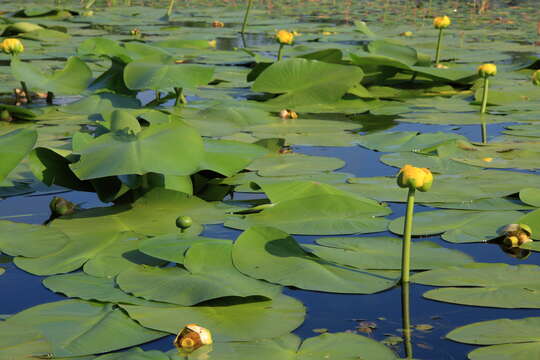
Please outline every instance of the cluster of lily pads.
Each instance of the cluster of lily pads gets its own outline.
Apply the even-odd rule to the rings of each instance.
[[[0,219],[0,252],[10,257],[16,268],[43,278],[43,286],[70,299],[34,306],[0,320],[0,358],[43,357],[89,359],[298,359],[331,358],[398,359],[396,352],[373,339],[349,332],[323,334],[303,340],[291,333],[305,321],[306,309],[300,301],[283,293],[284,287],[343,294],[374,294],[399,285],[405,217],[392,216],[393,204],[406,202],[408,189],[396,185],[396,170],[410,164],[431,170],[435,177],[430,191],[416,193],[416,202],[430,209],[416,214],[409,235],[417,237],[439,235],[449,246],[416,238],[410,246],[411,283],[442,287],[425,292],[424,297],[442,302],[498,308],[540,308],[539,266],[475,262],[472,256],[452,248],[456,244],[492,242],[521,259],[540,249],[536,241],[518,241],[521,235],[540,240],[540,148],[538,120],[540,90],[535,81],[540,60],[526,45],[512,44],[511,53],[483,51],[482,44],[453,34],[451,25],[418,28],[423,37],[383,28],[375,30],[360,20],[331,28],[314,21],[297,23],[284,16],[266,20],[267,13],[248,1],[250,13],[236,7],[213,10],[168,2],[169,7],[111,6],[91,1],[77,3],[72,7],[21,7],[17,2],[7,3],[0,30],[4,43],[0,112],[0,198],[74,190],[103,201],[103,207],[85,208],[56,197],[51,204],[52,217],[43,225]],[[539,349],[540,319],[536,317],[517,320],[500,319],[456,328],[447,337],[458,342],[487,345],[468,354],[471,359],[524,358]],[[177,333],[190,322],[210,329],[215,342],[190,352],[126,349]],[[308,155],[308,145],[330,150],[351,147],[359,154],[381,152],[380,161],[392,168],[392,176],[338,172],[347,162],[335,157]],[[482,125],[483,144],[451,130],[461,125]],[[399,123],[444,125],[434,131],[383,131]],[[477,71],[479,63],[501,62],[487,97],[487,74]],[[233,236],[210,230],[219,223],[238,232]],[[511,122],[498,137],[489,136],[490,127]],[[310,244],[293,235],[318,236]],[[321,4],[310,4],[313,19]],[[461,41],[460,52],[449,51]]]

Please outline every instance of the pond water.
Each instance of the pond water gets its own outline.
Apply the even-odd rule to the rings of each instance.
[[[39,40],[29,40],[29,53],[35,54],[36,62],[59,68],[51,58],[62,59],[75,54],[75,49],[83,41],[94,36],[102,36],[126,42],[132,38],[108,32],[108,25],[122,31],[137,27],[144,33],[153,35],[145,38],[149,43],[171,38],[167,31],[190,40],[216,40],[217,57],[208,52],[190,49],[181,54],[195,64],[211,64],[218,68],[215,78],[224,79],[234,85],[187,91],[188,104],[203,108],[211,103],[213,94],[232,108],[233,101],[244,102],[254,93],[240,78],[247,74],[247,64],[272,60],[277,49],[271,34],[278,28],[298,29],[302,34],[298,39],[297,50],[285,49],[285,55],[298,55],[312,51],[336,47],[344,51],[354,51],[373,40],[367,40],[353,31],[355,20],[364,20],[382,37],[403,40],[399,33],[408,29],[418,34],[418,39],[408,43],[425,53],[432,52],[434,37],[431,27],[431,13],[424,14],[428,1],[421,3],[418,8],[408,1],[363,2],[341,1],[257,1],[249,33],[243,38],[236,33],[243,10],[242,2],[226,1],[228,8],[217,1],[180,1],[170,22],[156,22],[155,12],[163,10],[166,2],[145,3],[149,10],[148,17],[131,22],[114,23],[123,16],[120,3],[96,1],[94,18],[87,25],[81,16],[67,27],[73,34],[74,44],[54,42],[39,46]],[[456,28],[448,33],[447,57],[453,56],[462,38],[459,32],[466,32],[467,45],[461,44],[462,57],[456,52],[457,62],[474,70],[480,62],[496,62],[507,75],[495,86],[513,96],[519,91],[505,85],[503,81],[524,83],[532,71],[515,64],[520,62],[509,54],[516,53],[528,57],[537,53],[534,43],[536,27],[540,14],[534,1],[492,1],[492,8],[484,14],[476,16],[468,1],[433,2],[433,14],[449,14],[456,18]],[[399,285],[378,293],[367,295],[334,294],[286,287],[284,293],[301,301],[307,309],[305,321],[293,332],[304,339],[322,332],[355,332],[379,341],[403,336],[402,289]],[[540,309],[507,309],[461,305],[429,300],[422,296],[425,292],[436,287],[411,283],[409,296],[412,333],[412,351],[415,359],[465,359],[468,353],[478,347],[448,340],[445,335],[455,328],[476,322],[506,318],[540,317]],[[100,201],[95,193],[70,190],[57,186],[48,189],[30,176],[23,163],[15,172],[14,180],[30,182],[34,192],[5,198],[0,201],[0,219],[31,224],[43,224],[50,218],[49,204],[53,197],[60,196],[86,209],[109,205]],[[66,299],[42,286],[43,277],[30,274],[16,267],[12,257],[0,254],[0,264],[6,271],[0,278],[0,315],[8,317],[36,305]],[[354,115],[358,135],[386,132],[452,133],[462,135],[475,144],[482,141],[480,124],[476,122],[435,122],[422,111],[409,112],[429,121],[404,122],[399,113],[371,115],[366,114]],[[291,142],[291,148],[294,153],[343,159],[345,165],[336,172],[351,174],[355,177],[395,176],[399,169],[379,161],[383,154],[358,145],[339,146],[301,145]],[[458,250],[473,257],[474,262],[540,265],[540,255],[534,251],[526,258],[518,259],[504,252],[498,244],[481,242],[457,244],[444,241],[439,234],[420,236],[445,248]],[[87,119],[69,119],[69,127],[63,128],[62,119],[52,118],[37,124],[42,132],[39,145],[61,148],[75,131],[79,123],[88,124]],[[508,126],[525,124],[522,111],[510,109],[513,105],[503,101],[499,104],[510,121],[496,121],[487,125],[488,141],[498,141]],[[243,232],[220,224],[206,224],[201,236],[235,240]],[[458,84],[449,98],[470,103],[475,96],[468,85]],[[140,346],[146,350],[171,350],[173,335]],[[453,105],[457,110],[444,109],[454,117],[475,112],[479,106],[461,110],[462,103],[442,104],[438,109]],[[387,202],[393,212],[385,218],[392,220],[405,215],[405,204],[401,202]],[[525,105],[532,121],[537,119],[539,95],[531,93],[532,102]],[[388,344],[399,357],[414,357],[406,353],[403,342]],[[234,192],[234,201],[265,197],[260,194]],[[294,235],[295,239],[302,244],[310,244],[322,236],[308,235]],[[514,169],[518,173],[538,174],[540,166]],[[138,94],[144,105],[154,99],[154,91]],[[212,29],[210,19],[222,19],[227,25],[222,29]],[[360,235],[338,235],[343,237],[364,236],[395,236],[389,231]],[[424,204],[416,205],[416,214],[437,209]],[[340,114],[326,115],[335,120],[353,117],[350,111]],[[260,58],[238,53],[237,49],[243,47],[258,54]],[[57,97],[55,105],[73,102],[73,97]],[[18,85],[11,78],[2,87],[3,92]],[[94,76],[107,69],[92,62]],[[61,7],[76,9],[78,2],[61,2]],[[22,4],[8,1],[9,12],[18,9]],[[58,19],[46,19],[43,23],[53,26],[62,22]],[[160,105],[163,110],[173,106],[174,99]],[[10,72],[5,65],[1,75],[8,80]],[[391,102],[412,99],[404,96],[392,98]],[[403,21],[393,21],[392,17],[403,13]],[[47,124],[57,126],[60,130],[54,133]],[[131,1],[132,8],[143,4],[136,1]],[[11,125],[1,126],[0,135]],[[266,109],[275,117],[276,109]],[[45,54],[49,46],[54,55]],[[478,54],[473,52],[478,40]],[[306,109],[299,117],[311,112]],[[307,14],[297,14],[303,8]]]

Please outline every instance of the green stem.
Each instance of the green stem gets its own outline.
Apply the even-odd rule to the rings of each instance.
[[[248,2],[242,25],[241,32],[243,34],[245,33],[247,26],[248,17],[252,6],[253,0],[248,0]]]
[[[170,0],[169,3],[167,11],[167,17],[170,17],[172,14],[173,9],[175,2],[175,0]]]
[[[440,53],[442,42],[443,32],[443,28],[439,29],[439,33],[438,37],[436,50],[435,63],[436,65],[439,64],[440,58]]]
[[[409,297],[409,282],[404,282],[402,285],[402,323],[404,342],[404,347],[406,359],[413,359],[413,355],[411,337],[410,307]]]
[[[480,114],[485,114],[487,109],[488,92],[489,88],[489,79],[486,75],[484,78],[484,84],[482,96],[482,102]]]
[[[406,214],[405,218],[404,231],[403,241],[402,248],[402,274],[401,278],[403,283],[409,282],[410,268],[411,237],[414,208],[415,194],[415,187],[410,187],[408,192]]]
[[[26,99],[27,99],[27,103],[32,103],[31,95],[30,94],[27,88],[27,86],[25,82],[23,81],[21,81],[21,86],[25,95]]]
[[[148,174],[143,174],[141,180],[141,187],[143,191],[147,190],[149,187],[149,183]]]
[[[481,125],[482,133],[482,143],[485,144],[487,143],[487,126],[485,121],[482,121]]]
[[[155,101],[159,102],[161,100],[161,96],[159,90],[156,90],[155,93]]]
[[[53,103],[54,97],[54,93],[50,91],[48,91],[47,94],[46,99],[46,103],[50,105],[54,104]]]
[[[280,43],[278,52],[277,57],[277,61],[280,61],[282,59],[284,44],[281,44]]]
[[[183,90],[183,88],[177,88],[175,87],[174,89],[176,94],[176,98],[174,106],[178,106],[180,104],[187,104],[187,100],[184,95]]]

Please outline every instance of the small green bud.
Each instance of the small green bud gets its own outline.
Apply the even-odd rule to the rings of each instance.
[[[49,205],[49,207],[53,216],[61,216],[73,214],[75,212],[76,206],[75,204],[67,200],[60,197],[53,197]]]
[[[192,218],[188,216],[179,216],[176,220],[176,226],[183,231],[184,231],[192,226],[193,222]]]
[[[13,119],[11,115],[8,110],[4,109],[1,111],[0,112],[0,121],[11,122]]]

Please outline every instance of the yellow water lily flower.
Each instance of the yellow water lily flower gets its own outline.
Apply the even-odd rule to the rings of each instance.
[[[12,55],[16,55],[24,51],[24,47],[22,43],[19,39],[13,38],[5,38],[0,44],[0,48],[4,53]]]
[[[398,185],[403,188],[413,188],[423,192],[427,191],[431,188],[433,181],[433,175],[429,169],[425,168],[420,168],[412,166],[413,165],[406,164],[400,171],[398,174],[397,181]]]
[[[479,66],[477,70],[478,70],[478,74],[482,77],[487,77],[496,75],[497,71],[497,68],[495,64],[490,63],[486,63]]]
[[[173,343],[179,349],[190,352],[195,350],[204,345],[209,345],[213,343],[212,336],[209,330],[196,324],[188,324],[179,332]]]
[[[447,16],[443,16],[441,17],[435,17],[433,21],[433,24],[436,29],[443,29],[448,27],[451,23],[451,21],[449,17]]]
[[[279,30],[276,34],[276,39],[278,43],[285,45],[292,45],[293,41],[294,41],[294,37],[293,33],[286,30]]]
[[[532,81],[534,85],[540,85],[540,70],[536,70],[532,75]]]

